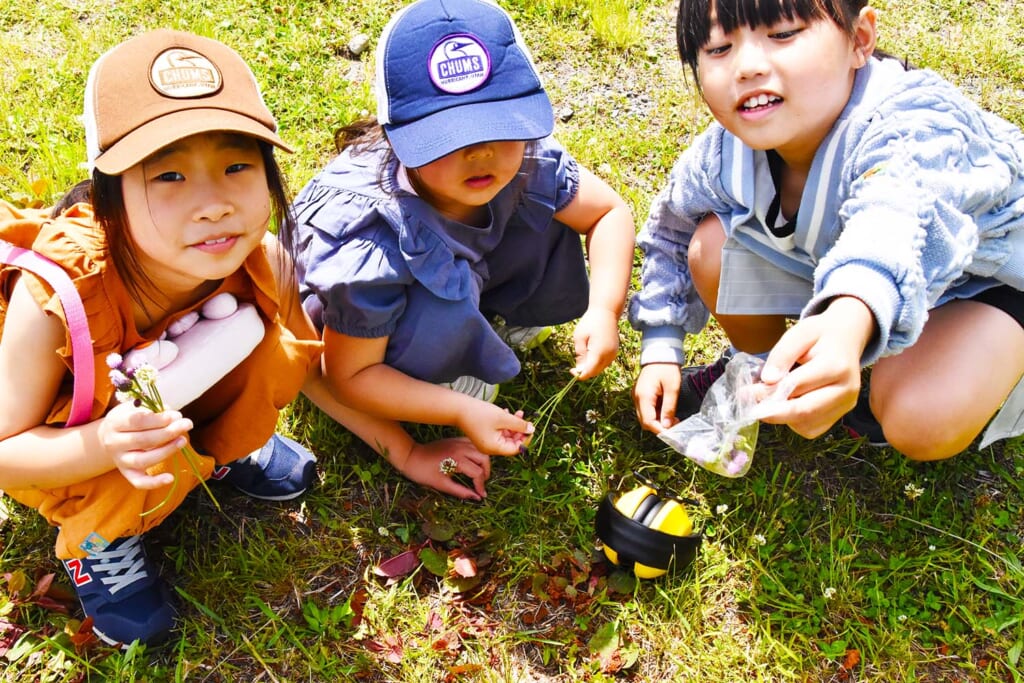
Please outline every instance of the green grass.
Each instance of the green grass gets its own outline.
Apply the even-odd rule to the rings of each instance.
[[[621,357],[600,379],[571,386],[550,413],[543,446],[524,457],[496,460],[486,503],[465,504],[422,489],[404,479],[301,398],[282,415],[281,429],[308,444],[320,457],[318,488],[293,503],[262,504],[222,488],[215,491],[226,512],[220,516],[200,491],[147,540],[178,595],[183,625],[169,644],[123,652],[72,641],[80,613],[66,601],[67,581],[52,554],[52,532],[34,512],[0,498],[0,667],[5,681],[44,681],[1020,681],[1024,643],[1024,441],[972,450],[946,463],[922,465],[845,438],[839,431],[808,442],[781,428],[763,427],[751,471],[742,479],[725,479],[691,466],[637,426],[629,393],[636,370],[638,336],[623,323]],[[83,175],[84,145],[78,116],[87,68],[102,50],[143,29],[168,25],[222,38],[249,59],[295,153],[281,160],[296,190],[330,157],[333,128],[372,108],[372,54],[353,61],[345,46],[359,32],[375,38],[398,3],[363,0],[281,3],[229,0],[220,3],[86,0],[7,0],[0,17],[1,197],[20,203],[47,204]],[[608,179],[630,203],[640,223],[677,154],[708,121],[674,54],[672,2],[509,1],[560,113],[557,134],[582,162]],[[1024,4],[1010,0],[880,0],[882,48],[948,75],[981,103],[1020,125],[1024,119]],[[692,573],[639,582],[610,568],[595,549],[594,513],[605,492],[633,487],[634,469],[701,502],[690,510],[706,537]],[[542,347],[525,355],[522,376],[502,387],[500,404],[534,414],[569,381],[571,327],[566,326]],[[687,346],[697,363],[714,359],[724,340],[714,327]],[[416,568],[389,581],[373,569],[411,550]],[[32,594],[34,585],[55,573],[54,604]],[[423,428],[424,439],[444,432]]]

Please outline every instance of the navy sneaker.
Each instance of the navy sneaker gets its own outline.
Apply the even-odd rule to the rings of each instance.
[[[852,439],[866,438],[870,445],[876,447],[885,447],[889,446],[881,426],[870,409],[868,384],[864,383],[861,388],[856,405],[852,410],[841,418],[841,424]]]
[[[136,640],[150,644],[164,640],[174,626],[175,614],[169,586],[160,576],[146,555],[140,535],[118,538],[101,551],[93,551],[86,558],[63,560],[63,564],[70,577],[86,616],[93,618],[93,632],[107,644],[124,647]]]
[[[296,441],[275,433],[262,448],[241,459],[215,469],[210,478],[231,484],[251,497],[263,500],[284,501],[298,497],[310,487],[316,477],[316,457]]]
[[[693,366],[681,368],[682,380],[676,408],[676,416],[678,420],[683,420],[699,412],[704,399],[714,382],[724,374],[727,363],[732,358],[733,352],[731,347],[724,350],[718,359],[714,363],[701,366]]]

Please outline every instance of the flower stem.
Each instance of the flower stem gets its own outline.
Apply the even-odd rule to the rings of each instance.
[[[199,469],[198,464],[198,455],[189,445],[181,449],[181,453],[193,474],[199,482],[210,498],[218,512],[222,511],[218,501],[208,486]],[[164,499],[159,504],[139,515],[143,517],[147,516],[155,512],[161,508],[167,503],[174,493],[178,484],[178,475],[174,472],[174,478],[170,489]]]
[[[547,429],[550,423],[553,413],[561,401],[571,388],[577,381],[576,376],[571,376],[567,384],[541,404],[536,413],[535,420],[535,436],[530,448],[531,451],[539,453],[542,449]]]

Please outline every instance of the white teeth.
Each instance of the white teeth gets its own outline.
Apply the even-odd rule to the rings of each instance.
[[[228,238],[227,237],[223,237],[214,240],[210,240],[204,241],[204,244],[209,245],[220,244],[226,242]]]
[[[742,104],[744,108],[751,109],[778,101],[780,98],[762,93],[756,96],[752,96]]]

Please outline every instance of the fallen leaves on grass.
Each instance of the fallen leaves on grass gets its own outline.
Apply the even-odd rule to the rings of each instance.
[[[0,618],[0,658],[4,658],[17,641],[26,631],[24,627]]]
[[[622,632],[620,622],[614,621],[607,623],[596,631],[587,643],[592,659],[598,663],[602,672],[608,674],[615,673],[633,666],[640,655],[636,646],[630,645]]]
[[[65,587],[54,583],[55,573],[44,574],[31,587],[27,575],[20,570],[3,574],[6,583],[8,596],[16,608],[31,605],[66,614],[69,610],[69,605],[75,601],[75,595]]]
[[[389,662],[395,664],[400,663],[404,655],[404,643],[401,634],[385,634],[382,639],[382,642],[371,640],[366,641],[366,647],[372,652],[380,654]]]
[[[410,549],[395,556],[387,559],[381,562],[373,568],[374,574],[380,577],[388,580],[388,586],[393,583],[410,574],[417,569],[421,562],[416,550]]]

